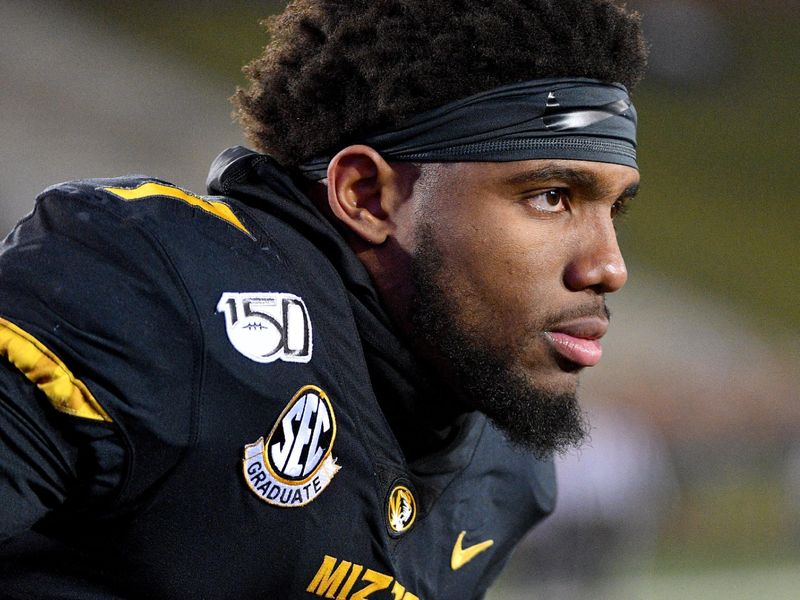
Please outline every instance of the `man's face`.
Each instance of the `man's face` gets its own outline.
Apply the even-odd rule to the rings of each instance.
[[[468,402],[485,413],[515,442],[544,455],[578,443],[585,434],[585,423],[575,399],[579,371],[600,361],[600,339],[609,324],[603,296],[622,287],[628,275],[616,239],[614,217],[635,193],[639,177],[634,168],[595,162],[534,160],[503,163],[461,163],[426,165],[415,190],[414,243],[412,265],[415,293],[410,313],[416,339],[444,372],[449,384],[458,387]]]

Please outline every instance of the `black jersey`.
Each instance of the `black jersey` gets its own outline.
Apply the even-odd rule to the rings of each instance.
[[[336,230],[269,158],[238,148],[220,156],[209,180],[211,196],[199,196],[154,179],[135,177],[67,183],[45,190],[33,211],[4,241],[0,256],[0,588],[4,598],[211,598],[464,599],[481,597],[525,531],[554,508],[554,466],[516,451],[478,414],[452,410],[446,393],[425,391],[421,371],[385,316],[365,270]]]

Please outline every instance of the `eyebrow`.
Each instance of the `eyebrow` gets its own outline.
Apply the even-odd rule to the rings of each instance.
[[[588,171],[575,169],[559,165],[547,165],[538,168],[527,170],[504,179],[503,183],[510,186],[515,186],[530,183],[543,182],[556,179],[564,181],[583,189],[593,196],[603,196],[608,194],[609,186],[601,181],[595,174]],[[633,198],[639,192],[639,182],[627,187],[618,198]]]
[[[638,194],[640,187],[639,182],[626,188],[622,193],[619,198],[628,198],[632,199]]]

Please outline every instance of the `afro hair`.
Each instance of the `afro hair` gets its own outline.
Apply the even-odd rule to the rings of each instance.
[[[582,77],[621,83],[631,90],[642,77],[646,61],[646,48],[638,15],[608,0],[295,0],[281,14],[265,21],[272,38],[262,55],[244,68],[250,82],[248,90],[238,89],[233,100],[248,139],[255,147],[291,168],[314,156],[335,150],[357,141],[360,134],[392,127],[408,117],[470,95],[512,83],[549,77]]]

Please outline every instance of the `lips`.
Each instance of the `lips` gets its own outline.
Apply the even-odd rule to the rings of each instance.
[[[581,367],[588,367],[596,365],[602,357],[602,348],[599,340],[607,331],[608,321],[599,317],[582,319],[561,324],[549,331],[545,331],[545,336],[554,351],[569,361]]]

